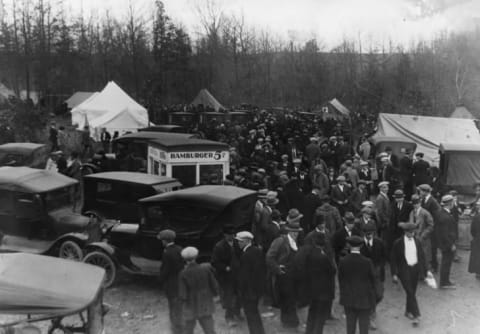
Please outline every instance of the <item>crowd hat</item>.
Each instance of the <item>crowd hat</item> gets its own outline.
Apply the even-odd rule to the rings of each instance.
[[[167,229],[160,231],[157,236],[157,239],[162,240],[168,241],[172,241],[175,240],[176,236],[176,234],[173,230]]]
[[[379,153],[378,158],[381,158],[379,159],[386,157],[388,157],[388,153],[384,152],[380,152],[382,153]]]
[[[346,181],[346,180],[345,176],[341,175],[337,177],[336,180],[339,181]]]
[[[388,186],[389,184],[389,182],[387,181],[383,181],[379,183],[378,186],[380,188],[384,186]]]
[[[302,162],[301,159],[295,158],[297,159],[293,159],[293,163],[301,163]]]
[[[303,230],[300,225],[299,221],[292,222],[288,222],[288,217],[287,219],[287,223],[285,226],[285,230],[288,232],[299,232]]]
[[[412,204],[417,204],[421,202],[421,200],[420,196],[419,196],[415,194],[413,196],[412,194],[411,200]]]
[[[266,204],[269,205],[275,205],[279,203],[279,199],[277,197],[278,193],[274,191],[268,191],[268,193],[266,195]]]
[[[357,247],[361,246],[364,242],[363,238],[360,238],[362,237],[355,235],[353,235],[347,238],[347,242],[353,247]]]
[[[300,221],[300,220],[303,216],[304,215],[300,213],[298,209],[294,208],[293,208],[289,210],[288,215],[286,219],[287,223],[296,223]]]
[[[394,198],[404,198],[405,196],[403,190],[399,189],[395,190],[394,194]]]
[[[360,166],[368,166],[368,162],[363,160],[360,161]]]
[[[247,240],[253,240],[254,238],[253,234],[251,232],[245,231],[240,231],[242,232],[238,232],[235,237],[236,240],[246,241]]]
[[[452,195],[448,194],[446,195],[444,195],[441,199],[441,203],[442,205],[447,204],[453,201],[453,199],[454,199]]]
[[[261,189],[257,191],[257,197],[260,199],[266,199],[267,193],[268,193],[268,189],[264,188],[266,189]]]
[[[182,258],[188,261],[189,260],[194,260],[198,257],[198,253],[199,253],[198,249],[194,247],[185,247],[181,252],[181,254]]]
[[[352,223],[355,221],[355,217],[353,213],[351,212],[346,212],[344,216],[344,218],[345,222]]]
[[[368,201],[364,201],[360,204],[364,207],[368,207],[373,208],[374,204],[373,201],[366,200]]]
[[[372,214],[373,210],[371,207],[365,207],[361,209],[361,213],[363,213]]]
[[[422,191],[430,192],[432,191],[432,187],[428,184],[422,184],[417,187],[417,188]]]
[[[414,155],[417,157],[419,157],[423,158],[424,157],[424,153],[420,152],[418,152]]]
[[[364,224],[362,225],[362,229],[365,233],[369,233],[376,232],[377,229],[375,224],[372,222],[368,222],[370,223]]]
[[[418,227],[412,222],[402,222],[398,223],[398,226],[403,229],[403,230],[408,232],[409,231],[413,231]]]

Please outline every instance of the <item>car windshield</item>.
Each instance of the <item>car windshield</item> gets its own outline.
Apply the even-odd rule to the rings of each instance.
[[[51,211],[67,206],[73,206],[73,186],[68,186],[70,187],[65,187],[48,192],[41,195],[44,206],[47,211]]]

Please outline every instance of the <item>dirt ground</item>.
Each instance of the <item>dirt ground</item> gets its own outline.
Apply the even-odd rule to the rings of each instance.
[[[460,251],[461,262],[453,264],[451,279],[457,283],[457,290],[433,290],[421,282],[417,295],[422,315],[422,319],[419,327],[413,328],[408,320],[404,316],[405,295],[400,285],[393,284],[389,276],[386,282],[385,297],[377,309],[378,317],[377,321],[378,329],[370,332],[381,334],[407,334],[411,333],[438,334],[473,334],[480,333],[480,280],[476,279],[474,275],[467,273],[469,251]],[[145,277],[132,276],[125,274],[120,277],[118,283],[106,291],[104,300],[112,306],[106,317],[106,333],[112,334],[157,333],[170,334],[167,303],[154,279]],[[224,320],[222,307],[218,304],[215,316],[217,334],[233,334],[248,333],[245,323],[241,323],[235,328],[228,328]],[[339,319],[327,323],[324,333],[345,333],[345,320],[343,316],[342,308],[338,303],[338,293],[334,305],[334,310]],[[296,333],[291,330],[283,330],[280,324],[278,310],[273,309],[275,316],[263,319],[267,334]],[[299,311],[301,319],[306,320],[306,308]],[[201,329],[197,326],[195,333],[202,333]],[[268,311],[262,307],[263,312]]]

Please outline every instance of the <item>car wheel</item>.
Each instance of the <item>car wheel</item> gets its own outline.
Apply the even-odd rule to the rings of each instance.
[[[83,257],[83,252],[81,248],[76,242],[69,240],[67,240],[60,245],[59,252],[59,257],[62,258],[71,260],[76,261],[81,261]]]
[[[117,269],[115,264],[111,257],[107,254],[101,251],[94,251],[87,254],[83,260],[83,262],[101,267],[106,271],[104,282],[104,287],[108,287],[112,285],[116,277],[116,273]]]

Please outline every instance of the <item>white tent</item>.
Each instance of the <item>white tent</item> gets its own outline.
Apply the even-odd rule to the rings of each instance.
[[[100,93],[94,94],[86,100],[71,110],[72,116],[72,124],[77,125],[78,129],[83,129],[85,125],[89,125],[92,137],[98,140],[101,128],[105,128],[111,133],[118,130],[120,134],[129,131],[135,131],[139,128],[148,126],[148,114],[146,109],[135,101],[116,84],[111,80]]]
[[[387,136],[394,137],[403,137],[417,143],[417,152],[423,152],[426,160],[435,165],[438,165],[439,154],[438,152],[440,143],[461,144],[476,144],[480,143],[480,134],[473,120],[425,116],[392,114],[380,113],[378,120],[378,129],[376,133],[373,137]]]

